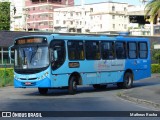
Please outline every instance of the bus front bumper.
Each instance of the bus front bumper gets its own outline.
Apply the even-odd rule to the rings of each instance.
[[[39,80],[20,80],[14,79],[14,87],[17,88],[32,88],[43,87],[47,88],[46,87],[48,88],[51,87],[51,80],[50,79],[46,77],[45,79]]]

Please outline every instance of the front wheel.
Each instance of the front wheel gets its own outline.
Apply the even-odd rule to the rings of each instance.
[[[77,90],[77,86],[76,77],[72,76],[74,77],[71,77],[70,81],[69,79],[69,87],[68,88],[69,94],[73,94],[72,95],[76,94]]]
[[[38,88],[39,93],[43,95],[46,95],[48,91],[48,88]]]

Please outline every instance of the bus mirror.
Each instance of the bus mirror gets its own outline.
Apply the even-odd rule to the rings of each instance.
[[[54,53],[54,59],[56,62],[58,58],[58,54],[57,50],[54,50],[53,55]]]
[[[13,60],[14,62],[14,60],[11,55],[12,55],[12,52],[14,48],[13,46],[14,45],[10,46],[8,50],[9,50],[9,56],[10,60]]]

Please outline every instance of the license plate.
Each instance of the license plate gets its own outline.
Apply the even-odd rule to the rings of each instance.
[[[25,85],[32,85],[32,83],[30,82],[25,82]]]

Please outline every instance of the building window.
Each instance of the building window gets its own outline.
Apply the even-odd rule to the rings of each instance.
[[[79,14],[77,11],[76,13],[77,17]]]
[[[70,24],[73,25],[73,21],[70,21]]]
[[[35,7],[33,7],[33,12],[35,9]]]
[[[124,28],[125,29],[127,29],[127,25],[125,23]]]
[[[64,19],[63,24],[66,24],[66,21]]]
[[[48,22],[44,22],[44,25],[48,25]]]
[[[102,16],[101,15],[99,16],[100,20],[102,20]]]
[[[115,6],[112,6],[112,11],[115,11]]]
[[[115,29],[115,24],[112,25],[113,29]]]
[[[112,15],[112,19],[115,19],[115,15]]]
[[[49,14],[49,17],[52,18],[53,16],[53,14]]]
[[[59,24],[59,20],[56,20],[56,24]]]
[[[70,16],[73,16],[73,12],[72,13],[71,11]]]
[[[127,9],[128,8],[124,7],[124,11],[127,11]]]
[[[93,12],[93,8],[90,8],[90,12]]]
[[[100,26],[101,29],[103,27],[101,23]]]

